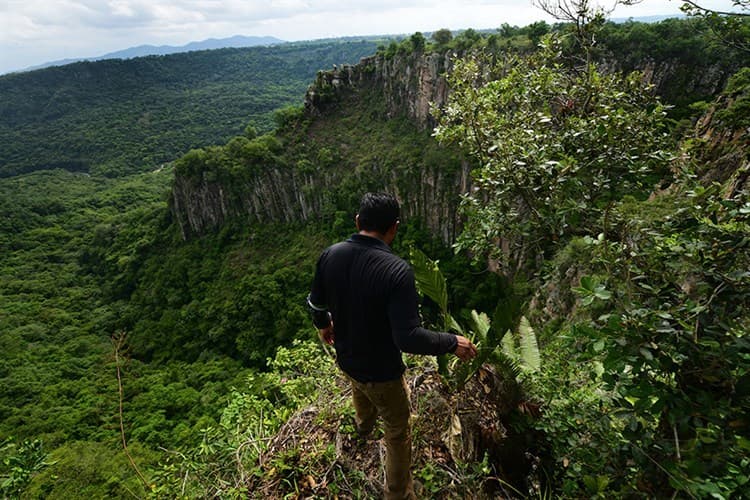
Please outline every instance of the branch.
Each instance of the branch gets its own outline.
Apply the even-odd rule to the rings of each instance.
[[[111,338],[113,345],[115,360],[119,399],[119,420],[120,432],[123,449],[132,467],[144,486],[147,492],[151,490],[151,485],[140,471],[129,451],[127,444],[124,426],[124,414],[123,410],[124,392],[122,383],[120,363],[120,355],[125,345],[126,332],[120,331],[115,334]]]
[[[710,13],[725,16],[731,16],[750,17],[750,13],[746,12],[735,12],[719,11],[706,8],[699,5],[691,0],[681,0],[686,4],[691,6],[696,9],[705,13]],[[735,5],[742,5],[743,9],[747,7],[740,2],[735,2]]]

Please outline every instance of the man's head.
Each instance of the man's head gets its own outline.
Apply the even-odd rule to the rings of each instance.
[[[366,193],[361,200],[359,210],[357,217],[357,226],[360,231],[374,232],[385,235],[398,224],[400,210],[398,202],[392,195],[381,193]]]

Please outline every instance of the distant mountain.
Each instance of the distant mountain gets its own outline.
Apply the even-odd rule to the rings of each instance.
[[[687,17],[685,14],[670,14],[666,15],[652,15],[648,16],[628,17],[623,17],[611,18],[610,21],[617,23],[632,22],[651,23],[655,23],[663,21],[663,20],[675,18],[679,19],[683,19]]]
[[[210,38],[202,41],[192,42],[182,46],[176,46],[164,45],[160,46],[148,45],[142,45],[89,58],[72,58],[53,61],[27,68],[20,71],[29,71],[48,67],[64,65],[82,61],[96,61],[108,59],[124,59],[152,55],[166,55],[192,51],[225,48],[239,48],[257,46],[266,46],[284,43],[286,41],[273,37],[266,36],[262,37],[237,35],[232,37],[220,39]]]

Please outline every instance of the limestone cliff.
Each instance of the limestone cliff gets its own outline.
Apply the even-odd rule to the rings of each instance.
[[[345,207],[335,206],[333,194],[345,184],[354,188],[381,189],[396,193],[402,202],[404,219],[419,217],[432,232],[447,242],[453,241],[458,228],[457,208],[460,195],[469,188],[469,164],[459,159],[433,161],[420,152],[409,159],[388,162],[382,158],[391,150],[416,147],[411,136],[373,144],[354,143],[344,136],[330,138],[333,121],[348,118],[371,127],[385,127],[393,119],[404,119],[423,142],[435,142],[428,136],[435,123],[430,111],[432,103],[439,105],[445,102],[449,92],[443,75],[451,61],[449,56],[438,54],[410,54],[386,59],[382,54],[365,58],[356,65],[347,65],[320,72],[307,92],[302,120],[306,124],[293,130],[278,132],[285,143],[285,161],[274,165],[264,165],[253,174],[220,179],[208,172],[192,175],[176,175],[172,192],[172,210],[185,238],[203,233],[222,224],[227,218],[239,216],[258,222],[278,221],[283,222],[315,219]],[[321,143],[339,160],[330,165],[311,152],[322,148]],[[362,101],[373,102],[365,112],[359,108]],[[302,158],[309,163],[308,168],[298,168]],[[379,150],[381,155],[371,155],[369,149]]]
[[[363,141],[352,143],[344,135],[358,134],[377,136],[375,129],[387,127],[390,121],[405,118],[413,129],[427,136],[436,123],[431,111],[433,106],[441,106],[447,101],[449,90],[444,76],[457,56],[450,51],[442,53],[402,53],[388,57],[381,53],[361,59],[357,65],[344,65],[320,72],[306,93],[302,120],[306,125],[286,133],[286,163],[260,165],[255,174],[220,179],[207,173],[189,176],[176,175],[172,196],[173,211],[185,238],[203,233],[222,224],[227,218],[240,216],[257,222],[310,220],[341,210],[351,210],[332,201],[343,197],[334,193],[342,189],[381,189],[397,193],[404,205],[404,218],[420,217],[428,228],[447,242],[453,241],[460,224],[457,209],[460,196],[470,188],[470,167],[466,161],[456,160],[446,168],[425,157],[385,162],[371,151],[383,152],[413,145],[409,137],[374,143]],[[693,95],[717,95],[726,80],[726,68],[708,68],[703,71],[686,71],[681,62],[646,60],[638,68],[659,94],[670,95],[680,90]],[[321,143],[339,159],[332,166],[309,152],[319,148]],[[344,120],[350,128],[334,138],[327,130],[338,127]],[[619,64],[612,62],[606,65],[612,70],[619,70]],[[289,142],[304,145],[294,151]],[[300,162],[307,162],[307,168],[297,168]],[[691,75],[688,82],[679,75]],[[369,107],[362,110],[365,101]]]
[[[444,75],[450,68],[455,54],[448,52],[440,53],[395,55],[389,59],[381,54],[361,59],[360,64],[353,66],[346,65],[328,72],[319,72],[316,81],[308,90],[305,100],[305,108],[312,114],[318,114],[332,96],[345,89],[374,88],[384,96],[387,116],[392,118],[405,113],[419,128],[434,128],[435,122],[430,110],[433,105],[440,106],[446,102],[449,90]]]

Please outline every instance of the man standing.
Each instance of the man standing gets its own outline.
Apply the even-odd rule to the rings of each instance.
[[[410,470],[411,462],[410,412],[409,397],[403,376],[405,369],[401,353],[436,355],[452,352],[465,361],[476,357],[476,347],[463,336],[431,331],[421,327],[414,274],[407,262],[392,253],[390,246],[396,235],[399,223],[399,204],[393,196],[380,193],[368,193],[363,196],[356,219],[358,232],[345,241],[327,248],[319,257],[308,303],[321,339],[335,347],[338,365],[351,381],[357,429],[361,436],[372,432],[379,414],[384,421],[386,448],[386,477],[385,492],[388,499],[415,498]]]

